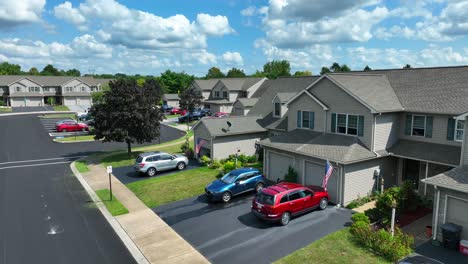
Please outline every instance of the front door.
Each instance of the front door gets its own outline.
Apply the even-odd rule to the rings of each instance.
[[[403,181],[407,181],[407,180],[412,182],[414,186],[414,189],[417,190],[419,186],[420,165],[420,161],[407,159],[405,160],[404,161],[403,180]]]

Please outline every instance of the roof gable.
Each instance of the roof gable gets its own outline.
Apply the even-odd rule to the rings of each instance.
[[[297,99],[302,96],[305,95],[311,98],[318,104],[322,107],[323,110],[328,110],[328,107],[322,102],[317,98],[306,90],[304,90],[302,91],[290,99],[286,104],[288,105],[290,104]]]
[[[268,131],[260,125],[257,121],[260,117],[256,116],[238,116],[240,117],[230,116],[232,117],[218,118],[204,118],[194,126],[193,130],[194,129],[199,126],[202,125],[206,128],[210,135],[215,137],[218,136],[223,136],[243,134],[257,133],[262,132]],[[228,122],[232,125],[229,128]]]

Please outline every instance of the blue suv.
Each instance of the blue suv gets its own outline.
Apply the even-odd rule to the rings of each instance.
[[[226,203],[230,201],[233,196],[241,194],[250,191],[254,190],[258,192],[264,187],[266,182],[265,178],[258,169],[250,168],[241,168],[232,171],[226,174],[221,178],[214,181],[206,186],[205,191],[207,197],[211,200],[220,200]]]

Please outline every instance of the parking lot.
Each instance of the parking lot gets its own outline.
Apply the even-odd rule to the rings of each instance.
[[[350,224],[351,210],[329,206],[325,211],[316,210],[292,220],[286,227],[262,222],[249,213],[253,194],[249,194],[233,199],[229,204],[215,203],[208,203],[204,195],[176,202],[152,209],[180,235],[191,244],[213,263],[270,263],[283,257],[297,250],[326,235],[336,231]]]
[[[73,120],[70,118],[40,118],[40,123],[41,121],[42,126],[48,134],[52,137],[56,137],[63,136],[63,137],[68,136],[83,135],[87,135],[90,133],[88,132],[84,132],[80,131],[74,132],[57,132],[55,128],[55,123],[61,120],[68,120],[66,119]]]

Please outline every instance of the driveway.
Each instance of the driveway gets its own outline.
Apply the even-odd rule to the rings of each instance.
[[[67,107],[71,110],[70,111],[78,112],[82,112],[86,110],[91,107],[88,105],[71,105]]]
[[[117,178],[124,184],[126,184],[150,178],[146,174],[138,173],[134,170],[132,166],[124,166],[126,167],[121,167],[113,168],[113,175]],[[195,160],[190,160],[188,165],[185,170],[189,170],[197,168],[201,166],[202,165]],[[165,171],[159,172],[158,172],[156,176],[153,177],[157,177],[164,176],[180,172],[176,169],[172,170]]]
[[[437,246],[433,245],[431,241],[429,241],[419,246],[415,249],[415,253],[427,257],[431,258],[446,264],[454,263],[468,263],[468,257],[463,255],[457,251],[445,248],[441,246]]]
[[[326,235],[336,231],[350,224],[351,211],[347,209],[330,207],[322,211],[316,210],[292,220],[287,227],[262,222],[251,215],[250,209],[253,193],[233,199],[230,204],[214,203],[208,203],[204,195],[191,198],[152,209],[156,213],[178,233],[213,263],[270,263],[295,251]]]

